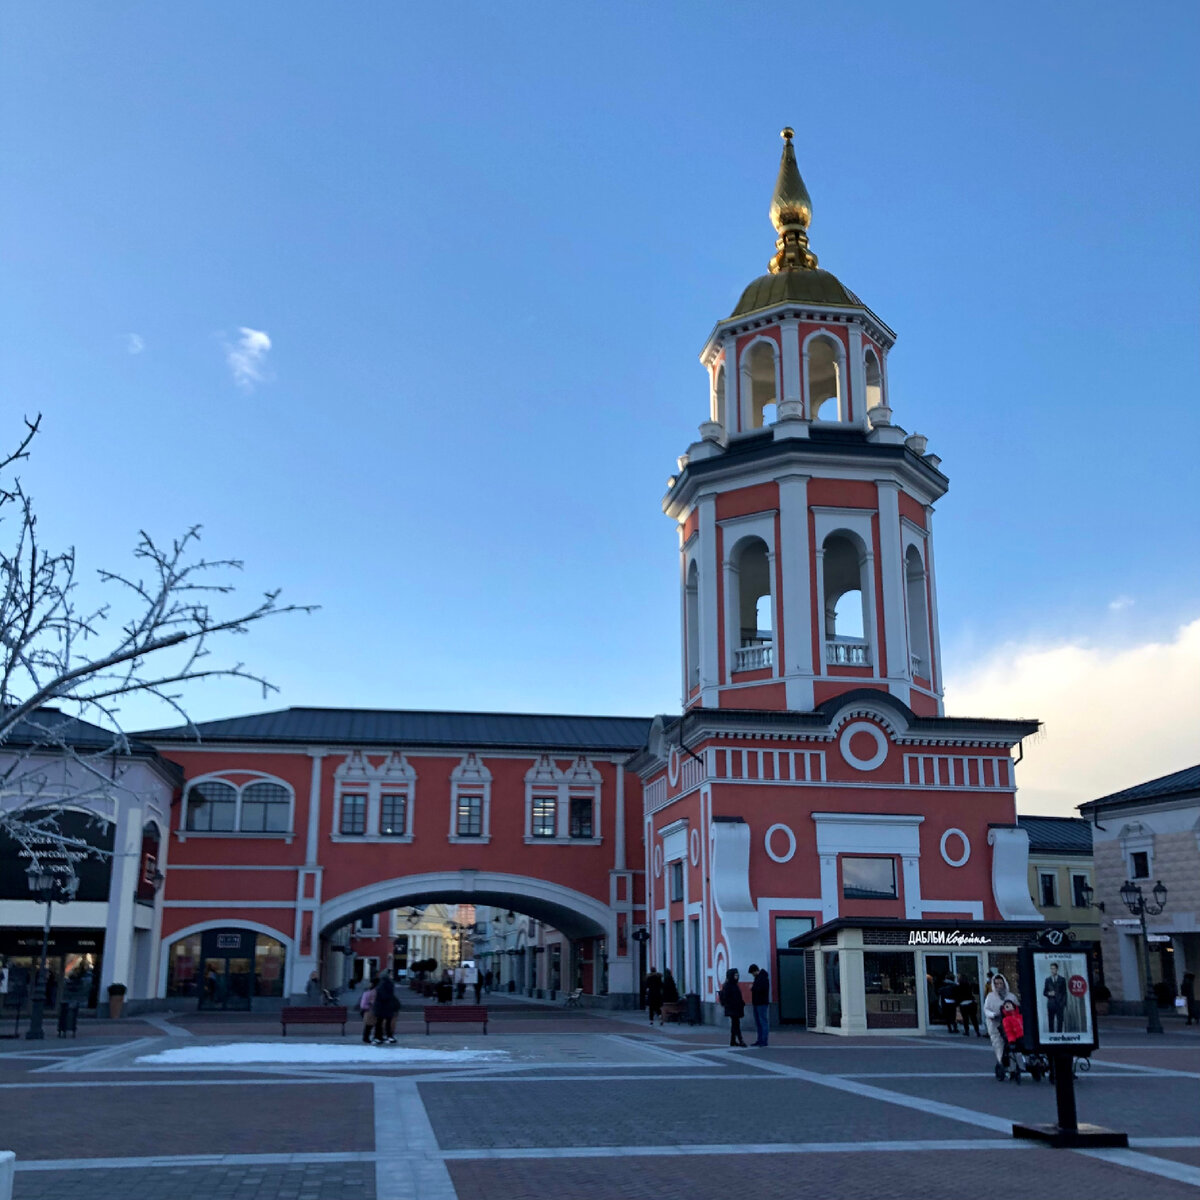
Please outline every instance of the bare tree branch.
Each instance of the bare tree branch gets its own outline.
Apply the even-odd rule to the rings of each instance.
[[[49,552],[40,544],[34,504],[10,469],[26,458],[41,425],[41,416],[28,420],[15,450],[0,457],[0,829],[26,848],[55,841],[56,813],[117,794],[131,746],[121,723],[119,702],[124,697],[153,696],[196,734],[182,698],[188,684],[216,678],[248,680],[268,694],[274,685],[238,660],[224,665],[209,662],[213,647],[269,617],[313,610],[314,606],[281,603],[279,590],[266,592],[257,603],[220,612],[211,605],[236,593],[230,576],[244,565],[238,559],[206,559],[199,554],[201,528],[196,524],[164,546],[142,529],[133,550],[134,572],[99,569],[100,585],[112,589],[113,599],[90,611],[78,608],[75,549]],[[83,740],[71,717],[91,723],[91,734]],[[70,839],[60,834],[59,850],[77,852]]]

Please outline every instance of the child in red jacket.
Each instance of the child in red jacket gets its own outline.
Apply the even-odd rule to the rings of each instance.
[[[1022,1017],[1014,1002],[1010,1000],[1004,1003],[1002,1010],[1002,1025],[1012,1064],[1011,1078],[1019,1085],[1021,1072],[1026,1066],[1021,1052],[1024,1038],[1024,1029]]]

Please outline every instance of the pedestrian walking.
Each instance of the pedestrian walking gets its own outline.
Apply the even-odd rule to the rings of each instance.
[[[957,1033],[957,1026],[956,1013],[958,997],[958,985],[953,975],[949,974],[944,977],[938,993],[941,1016],[950,1033]]]
[[[1009,988],[1006,977],[998,972],[991,977],[991,989],[986,998],[983,1006],[988,1034],[996,1060],[995,1073],[997,1080],[1004,1080],[1008,1063],[1008,1049],[1003,1024],[1003,1009],[1006,1001],[1010,1001],[1019,1008],[1020,1002],[1019,996]]]
[[[475,1004],[479,1006],[481,999],[481,995],[483,984],[482,976],[477,967],[473,963],[466,969],[466,983],[473,989]]]
[[[464,997],[467,984],[466,969],[460,965],[454,971],[455,998],[461,1001]]]
[[[359,1002],[359,1006],[363,1022],[362,1040],[365,1045],[370,1043],[377,1024],[377,1017],[373,1009],[376,993],[375,989],[377,980],[372,979],[368,988],[363,993]]]
[[[745,1002],[739,984],[739,973],[736,968],[730,968],[726,974],[726,978],[719,995],[719,1000],[723,1007],[726,1015],[730,1020],[730,1047],[746,1047],[741,1030],[741,1020],[745,1011]]]
[[[375,1039],[377,1044],[395,1044],[394,1027],[395,1016],[400,1007],[389,971],[385,970],[380,976],[376,985],[373,1009],[376,1016]]]
[[[644,981],[644,996],[650,1023],[652,1026],[657,1015],[661,1021],[664,977],[652,966]]]
[[[971,986],[970,978],[965,974],[960,973],[957,978],[958,987],[957,992],[957,998],[958,1008],[962,1018],[964,1036],[969,1036],[969,1024],[973,1026],[976,1037],[981,1037],[979,1017],[979,1005]]]
[[[1200,1023],[1200,1010],[1195,993],[1195,973],[1188,971],[1182,977],[1180,992],[1185,1001],[1186,1025],[1191,1025],[1195,1023]]]
[[[492,969],[488,968],[484,975],[484,989],[486,993],[490,995],[493,989],[494,973]]]
[[[770,1017],[770,983],[768,971],[751,963],[749,970],[753,980],[751,987],[751,1001],[756,1029],[756,1041],[753,1046],[765,1048],[768,1044]]]

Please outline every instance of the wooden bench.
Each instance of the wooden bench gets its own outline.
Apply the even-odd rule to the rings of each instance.
[[[583,993],[583,988],[576,988],[564,999],[564,1007],[569,1008],[577,1008],[582,1007],[581,1000]]]
[[[687,1014],[687,1004],[683,1001],[676,1001],[674,1002],[664,1002],[662,1006],[662,1023],[671,1022],[681,1023]]]
[[[487,1034],[488,1012],[486,1006],[464,1005],[436,1005],[423,1007],[427,1036],[430,1032],[430,1024],[434,1022],[457,1023],[482,1023],[484,1036]]]
[[[281,1023],[283,1036],[286,1036],[288,1024],[341,1024],[343,1037],[348,1017],[348,1009],[344,1006],[292,1006],[281,1009]]]

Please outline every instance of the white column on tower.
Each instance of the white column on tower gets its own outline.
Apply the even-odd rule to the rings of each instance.
[[[852,325],[848,330],[849,338],[849,368],[850,402],[853,407],[856,424],[865,429],[867,425],[866,416],[866,391],[864,358],[861,329]]]
[[[909,652],[905,614],[904,568],[900,540],[899,485],[894,479],[877,479],[881,571],[883,583],[882,602],[886,643],[886,670],[881,662],[879,672],[900,686],[892,688],[899,699],[908,701]]]
[[[929,607],[933,653],[933,663],[931,669],[931,688],[938,696],[938,716],[944,712],[941,697],[943,675],[940,654],[940,641],[933,545],[932,518],[934,510],[932,506],[925,507],[926,530],[926,566],[929,582]]]
[[[740,378],[736,347],[737,343],[736,335],[728,333],[722,341],[725,371],[725,396],[726,430],[728,435],[742,430],[740,415]]]
[[[699,535],[700,569],[698,604],[700,631],[700,671],[701,703],[706,707],[719,707],[717,690],[721,681],[718,640],[720,568],[717,552],[716,498],[712,493],[700,497],[697,503]],[[726,377],[728,389],[729,373]]]
[[[810,711],[814,704],[812,644],[813,614],[811,600],[811,566],[807,496],[807,476],[796,474],[779,478],[780,544],[782,585],[781,624],[787,660],[781,666],[786,682],[786,707],[795,711]]]
[[[794,318],[785,318],[780,321],[782,348],[782,392],[781,401],[800,401],[801,397],[799,337],[799,321]]]

